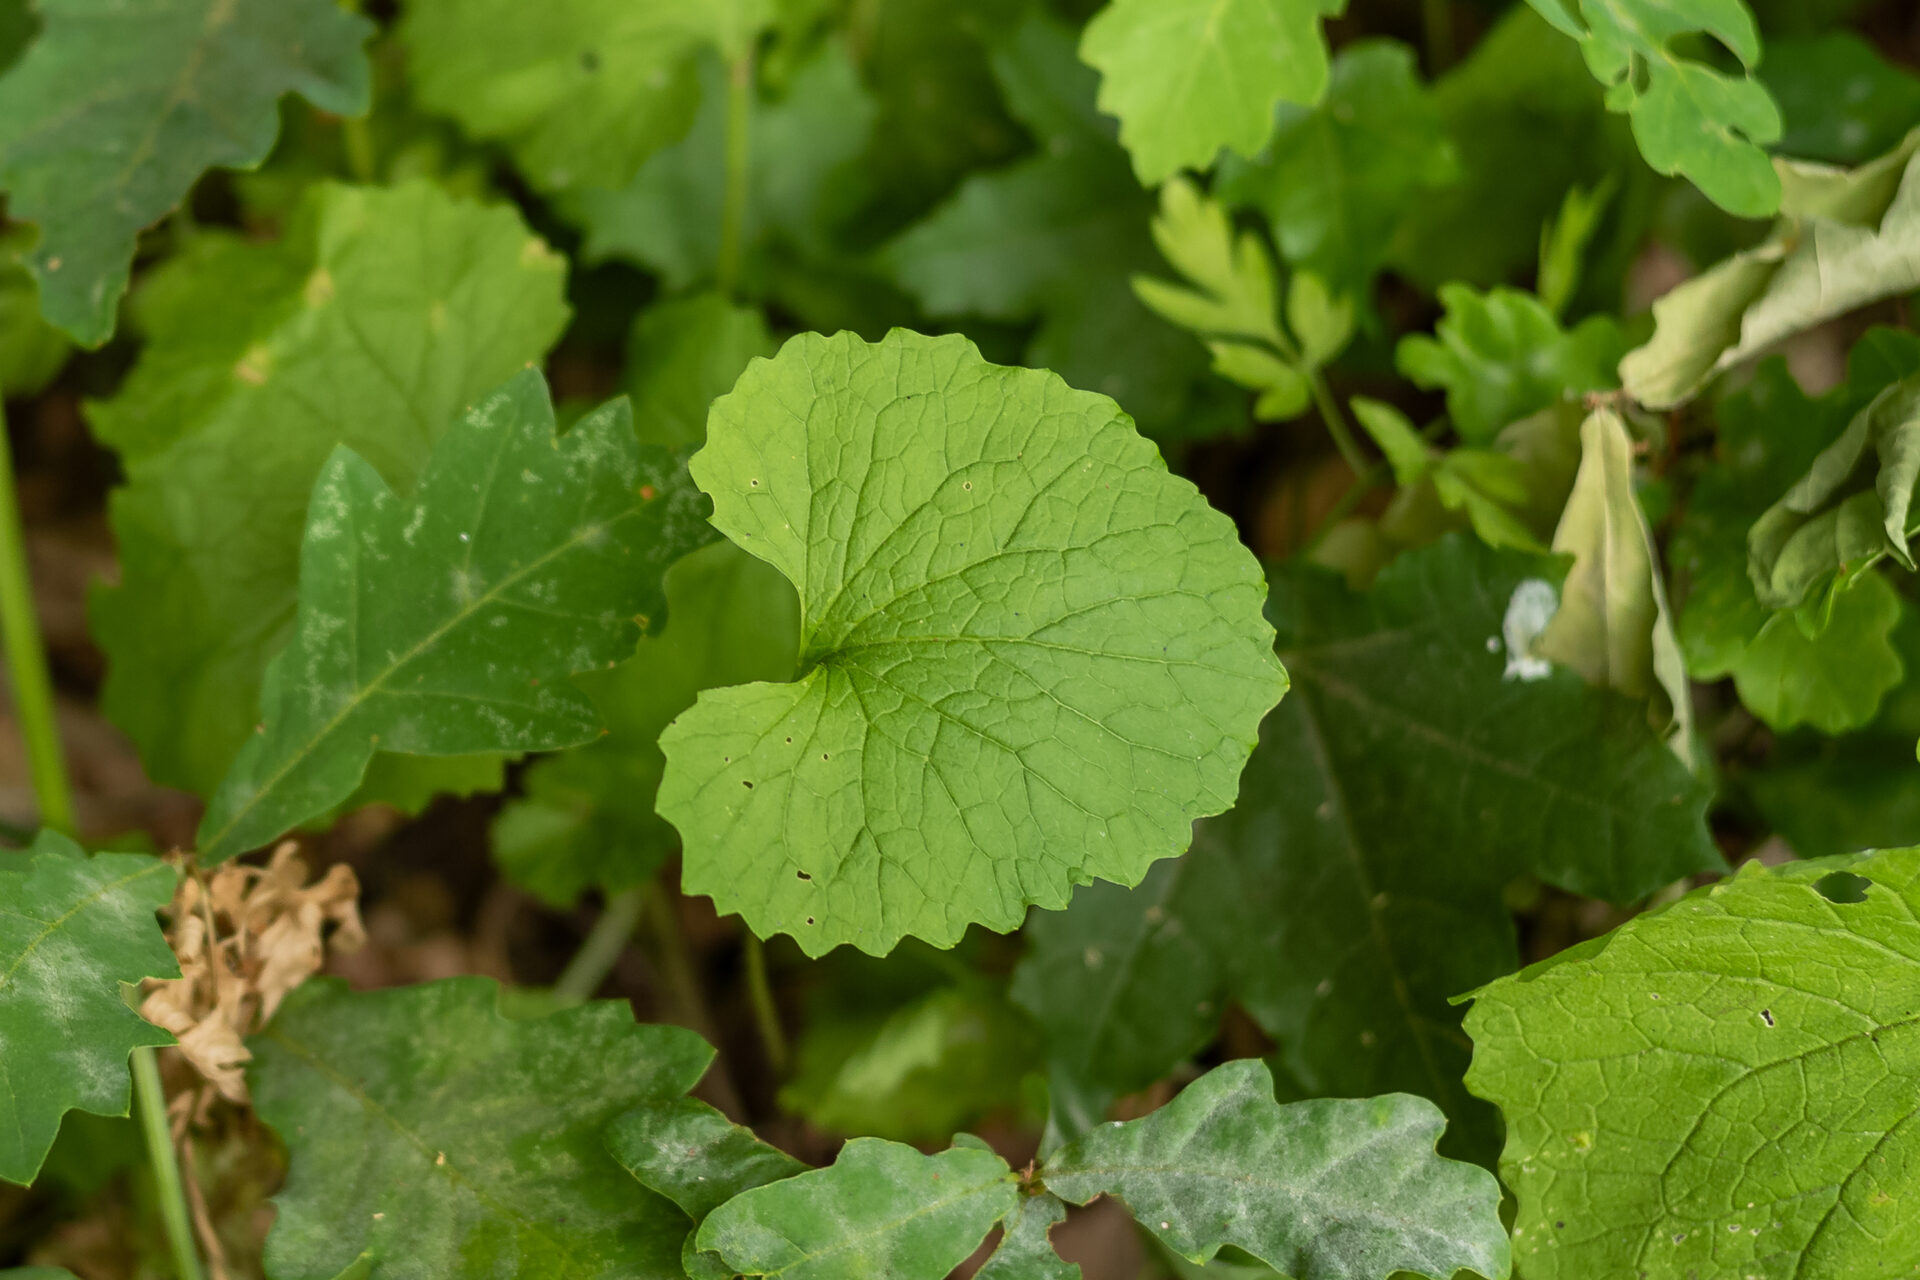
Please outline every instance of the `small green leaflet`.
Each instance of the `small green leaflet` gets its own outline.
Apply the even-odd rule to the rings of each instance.
[[[849,1277],[886,1277],[890,1280],[942,1280],[975,1250],[996,1222],[1013,1210],[1019,1194],[1014,1175],[999,1155],[965,1144],[932,1156],[883,1139],[861,1138],[845,1144],[833,1165],[745,1192],[707,1215],[695,1239],[699,1250],[718,1253],[735,1272],[747,1276],[777,1275],[786,1280],[845,1280]]]
[[[1577,18],[1574,0],[1527,0],[1543,18],[1577,42],[1594,77],[1607,88],[1607,107],[1629,115],[1642,156],[1657,173],[1683,175],[1717,204],[1739,217],[1771,216],[1780,206],[1781,186],[1763,149],[1779,140],[1784,127],[1776,104],[1751,72],[1762,56],[1759,32],[1743,0],[1577,0]],[[1698,32],[1709,36],[1738,58],[1744,73],[1733,76],[1675,50],[1676,43]]]
[[[1346,0],[1114,0],[1085,28],[1080,56],[1103,74],[1098,107],[1120,120],[1120,136],[1142,185],[1154,186],[1183,168],[1207,170],[1223,147],[1251,156],[1270,136],[1278,103],[1314,104],[1323,94],[1328,79],[1328,54],[1320,19],[1343,12]]]
[[[1854,1276],[1900,1274],[1920,1266],[1920,1218],[1910,1208],[1920,1076],[1914,1012],[1920,1005],[1920,849],[1772,866],[1749,861],[1739,874],[1476,993],[1466,1024],[1476,1045],[1469,1087],[1502,1106],[1509,1129],[1501,1173],[1520,1201],[1513,1242],[1526,1275],[1547,1280],[1619,1275]]]
[[[1110,399],[1073,390],[1052,374],[989,365],[966,339],[895,332],[879,343],[805,333],[747,371],[733,393],[716,402],[692,475],[715,500],[714,525],[796,583],[803,616],[799,681],[709,690],[661,736],[667,763],[657,806],[683,835],[685,888],[743,916],[756,934],[791,933],[814,956],[844,942],[883,955],[908,934],[950,947],[974,921],[1004,932],[1019,926],[1028,904],[1063,905],[1073,885],[1099,877],[1134,884],[1153,860],[1183,851],[1195,817],[1227,808],[1261,716],[1287,687],[1259,612],[1262,576],[1229,522],[1174,476]]]
[[[646,158],[684,135],[696,111],[695,54],[729,34],[735,5],[721,2],[690,4],[682,0],[552,0],[532,6],[517,0],[415,0],[407,5],[397,35],[410,52],[409,73],[421,105],[452,118],[474,136],[506,143],[529,181],[548,192],[577,187],[617,188],[630,181]]]
[[[1526,550],[1543,549],[1517,513],[1527,505],[1529,496],[1526,468],[1519,458],[1492,449],[1460,447],[1444,451],[1431,446],[1398,409],[1383,402],[1356,396],[1350,403],[1355,418],[1383,452],[1402,490],[1428,483],[1442,508],[1464,513],[1478,536],[1490,546]]]
[[[1435,336],[1409,335],[1396,348],[1396,367],[1419,387],[1446,390],[1449,416],[1464,441],[1488,443],[1505,427],[1569,396],[1617,387],[1615,367],[1626,348],[1616,320],[1596,314],[1566,332],[1539,298],[1515,289],[1499,286],[1483,294],[1464,284],[1446,284],[1438,292],[1446,313],[1435,327]]]
[[[1500,1185],[1484,1168],[1440,1158],[1433,1150],[1446,1121],[1432,1103],[1405,1095],[1276,1103],[1269,1069],[1255,1058],[1217,1066],[1145,1119],[1102,1126],[1048,1160],[1042,1174],[1049,1191],[1075,1204],[1111,1194],[1175,1253],[1203,1263],[1229,1244],[1300,1280],[1382,1279],[1401,1271],[1446,1280],[1462,1268],[1498,1280],[1510,1272],[1509,1243],[1499,1217]]]
[[[1043,1193],[1022,1195],[995,1251],[976,1274],[974,1280],[1082,1280],[1082,1272],[1077,1264],[1065,1262],[1056,1253],[1049,1237],[1050,1228],[1064,1221],[1067,1215],[1066,1206],[1052,1194]]]
[[[681,463],[664,450],[638,444],[624,399],[606,405],[558,437],[543,378],[527,369],[472,409],[437,444],[414,494],[400,500],[368,462],[339,447],[314,486],[301,562],[301,606],[290,645],[269,664],[262,692],[263,728],[244,746],[211,802],[200,829],[200,857],[212,864],[263,844],[351,796],[376,751],[438,756],[557,748],[591,740],[601,729],[591,703],[566,677],[616,662],[632,653],[637,627],[665,607],[660,578],[668,564],[712,537]]]
[[[209,795],[258,721],[260,683],[267,661],[293,634],[304,514],[316,477],[337,444],[367,459],[398,492],[412,488],[434,444],[460,411],[545,352],[566,324],[565,262],[531,234],[516,211],[454,199],[430,183],[416,182],[385,190],[318,184],[278,244],[251,244],[208,230],[144,281],[136,310],[149,339],[117,396],[86,406],[91,427],[118,455],[129,482],[112,496],[111,515],[120,550],[121,582],[96,589],[90,601],[93,630],[109,657],[103,703],[112,721],[133,739],[153,780]]]
[[[76,1109],[100,1115],[127,1115],[130,1101],[128,1057],[135,1048],[171,1044],[173,1037],[141,1019],[122,999],[121,985],[150,977],[176,977],[180,971],[153,913],[170,901],[176,877],[172,867],[148,855],[105,853],[89,858],[69,838],[44,830],[25,854],[0,853],[0,1182],[32,1183],[55,1138],[64,1114]]]
[[[1781,160],[1775,163],[1785,179],[1780,222],[1767,240],[1722,262],[1667,293],[1652,306],[1657,326],[1651,340],[1622,359],[1620,374],[1627,393],[1649,408],[1666,409],[1689,400],[1712,376],[1789,337],[1849,311],[1920,286],[1920,261],[1909,250],[1915,234],[1920,234],[1920,130],[1915,130],[1896,150],[1856,170],[1842,170]]]
[[[248,1074],[258,1112],[286,1144],[292,1162],[266,1249],[266,1270],[280,1280],[329,1280],[359,1259],[370,1258],[373,1280],[513,1280],[534,1275],[572,1280],[678,1280],[687,1217],[669,1201],[640,1188],[602,1147],[602,1133],[617,1116],[639,1105],[676,1099],[697,1082],[713,1053],[696,1035],[678,1028],[635,1025],[626,1002],[597,1002],[534,1019],[508,1019],[497,1010],[498,987],[489,979],[461,978],[355,995],[333,979],[311,982],[297,991],[249,1046],[256,1055]]]
[[[37,0],[43,33],[0,81],[0,188],[6,191],[10,217],[40,225],[42,239],[27,261],[38,281],[46,316],[84,345],[99,346],[112,334],[119,298],[126,289],[138,232],[176,206],[203,172],[215,166],[250,168],[267,158],[278,128],[277,102],[294,90],[323,110],[352,117],[367,110],[371,75],[362,47],[374,24],[326,0],[144,0],[136,13],[100,0]]]

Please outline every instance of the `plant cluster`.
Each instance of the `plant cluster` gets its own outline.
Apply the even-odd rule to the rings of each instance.
[[[0,861],[0,1177],[70,1209],[105,1156],[85,1116],[137,1117],[149,1274],[315,1280],[505,1277],[1070,1280],[1053,1228],[1101,1196],[1125,1206],[1153,1276],[1321,1279],[1860,1277],[1920,1270],[1920,847],[1920,624],[1912,538],[1920,531],[1920,90],[1909,10],[1853,0],[550,0],[0,0],[0,388],[15,403],[74,396],[118,470],[108,506],[119,571],[88,599],[103,709],[155,781],[203,802],[191,848],[173,853],[75,819],[9,469],[0,468],[0,615],[39,819]],[[599,905],[580,955],[550,989],[469,976],[362,991],[320,973],[329,950],[364,938],[348,866],[311,885],[296,845],[377,804],[433,824],[451,794],[492,815],[470,865],[562,913]],[[689,898],[718,916],[783,1113],[807,1124],[812,1147],[726,1083],[677,930]],[[638,926],[694,1031],[593,998]],[[209,1184],[278,1188],[264,1242]],[[83,1264],[11,1230],[0,1198],[0,1262]]]

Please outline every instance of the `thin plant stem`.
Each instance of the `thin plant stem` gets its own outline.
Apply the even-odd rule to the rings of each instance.
[[[757,1028],[770,1066],[776,1076],[785,1077],[789,1056],[788,1045],[773,997],[766,964],[764,945],[757,936],[748,932],[745,943],[745,960],[747,987]]]
[[[724,196],[715,283],[722,294],[732,296],[738,288],[747,199],[749,195],[751,156],[751,115],[753,107],[754,68],[753,52],[751,46],[730,65],[727,103]]]
[[[1437,76],[1453,64],[1455,54],[1454,31],[1451,0],[1422,0],[1423,33],[1430,77]]]
[[[0,389],[0,636],[4,641],[17,721],[28,759],[42,825],[69,835],[78,834],[75,810],[57,723],[50,675],[34,605],[4,412],[4,389]],[[148,1148],[164,1225],[179,1280],[204,1280],[168,1123],[165,1098],[153,1050],[143,1046],[130,1055],[137,1105]]]
[[[656,882],[644,895],[644,926],[657,972],[679,1021],[716,1046],[720,1043],[718,1032],[683,936],[673,890],[666,882]],[[743,1102],[725,1066],[724,1054],[704,1081],[713,1103],[735,1119],[745,1116]]]
[[[1324,377],[1318,370],[1310,370],[1307,375],[1312,398],[1339,452],[1357,479],[1367,473],[1370,463],[1359,446],[1352,429]]]
[[[588,935],[553,987],[554,995],[575,1004],[589,999],[605,980],[626,948],[640,921],[645,890],[636,888],[610,896]]]
[[[378,179],[378,168],[368,115],[344,118],[341,122],[341,138],[349,175],[356,184],[373,185]]]

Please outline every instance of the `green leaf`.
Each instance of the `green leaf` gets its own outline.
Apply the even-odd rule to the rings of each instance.
[[[1571,890],[1626,903],[1720,861],[1703,821],[1709,793],[1660,742],[1640,705],[1536,658],[1528,645],[1556,604],[1558,568],[1548,558],[1500,553],[1456,534],[1394,560],[1363,597],[1324,571],[1301,566],[1274,575],[1271,611],[1296,689],[1266,722],[1233,811],[1202,824],[1192,851],[1130,896],[1100,885],[1080,892],[1066,914],[1037,914],[1026,929],[1034,951],[1015,977],[1014,994],[1046,1028],[1054,1067],[1119,1092],[1143,1087],[1204,1044],[1228,999],[1239,1003],[1280,1045],[1278,1062],[1306,1095],[1416,1092],[1442,1104],[1465,1150],[1490,1148],[1490,1116],[1460,1090],[1467,1049],[1448,999],[1514,968],[1519,956],[1503,895],[1511,879],[1530,874]]]
[[[688,5],[675,0],[558,0],[532,7],[512,0],[416,0],[406,6],[397,35],[410,52],[409,69],[417,99],[426,109],[449,116],[475,137],[505,143],[525,176],[546,192],[575,187],[617,188],[631,181],[646,158],[685,134],[696,110],[695,55],[729,33],[732,16],[725,4]]]
[[[1920,373],[1890,385],[1855,415],[1838,438],[1815,457],[1808,471],[1755,522],[1749,534],[1749,570],[1759,602],[1773,609],[1793,609],[1805,603],[1819,585],[1838,574],[1842,580],[1890,556],[1911,572],[1916,566],[1907,539],[1920,529],[1920,512],[1912,512],[1913,489],[1920,474]]]
[[[9,398],[36,396],[58,373],[73,349],[66,336],[42,317],[37,286],[20,257],[30,247],[32,234],[23,227],[0,235],[0,387]]]
[[[0,1280],[76,1280],[72,1273],[62,1268],[40,1267],[21,1267],[0,1271]]]
[[[1098,107],[1120,121],[1120,136],[1142,185],[1153,186],[1184,168],[1207,170],[1223,147],[1250,156],[1270,137],[1278,103],[1313,104],[1320,99],[1328,83],[1327,47],[1320,19],[1343,12],[1346,0],[1114,0],[1088,24],[1079,47],[1082,59],[1102,74]]]
[[[1256,208],[1268,219],[1284,259],[1315,272],[1335,294],[1365,296],[1411,206],[1459,178],[1457,153],[1417,72],[1414,51],[1393,41],[1370,39],[1344,46],[1334,61],[1326,97],[1312,108],[1282,107],[1272,139],[1250,160],[1224,160],[1214,194],[1228,204]]]
[[[1524,465],[1516,458],[1489,450],[1461,448],[1443,452],[1430,446],[1404,415],[1391,405],[1356,396],[1350,404],[1358,421],[1385,454],[1397,483],[1405,488],[1431,483],[1431,491],[1445,510],[1463,512],[1479,537],[1488,545],[1523,550],[1541,550],[1535,538],[1515,513],[1528,499]]]
[[[1554,537],[1552,550],[1575,557],[1562,589],[1561,604],[1539,641],[1540,654],[1577,672],[1589,681],[1641,699],[1663,693],[1673,722],[1673,741],[1683,760],[1691,760],[1691,696],[1684,662],[1667,602],[1663,572],[1652,534],[1634,487],[1633,442],[1621,417],[1609,408],[1590,414],[1581,429],[1582,459],[1571,494]]]
[[[1343,351],[1353,337],[1355,324],[1354,304],[1350,297],[1332,295],[1324,281],[1310,271],[1300,271],[1294,275],[1287,292],[1287,322],[1300,344],[1303,361],[1316,368],[1326,365]]]
[[[844,941],[882,955],[908,934],[951,947],[970,922],[1010,931],[1031,904],[1062,906],[1073,884],[1100,878],[1135,883],[1154,859],[1183,851],[1195,817],[1227,807],[1259,717],[1286,689],[1259,616],[1260,572],[1226,520],[1174,476],[1109,399],[1072,390],[1052,374],[990,366],[965,339],[896,332],[880,343],[804,334],[747,371],[733,393],[717,402],[692,474],[715,501],[714,525],[796,583],[803,616],[800,680],[708,691],[661,736],[667,762],[658,808],[682,832],[686,891],[707,894],[763,936],[786,931],[815,956]]]
[[[1779,154],[1834,164],[1860,164],[1897,146],[1920,115],[1920,78],[1885,61],[1871,44],[1849,31],[1833,31],[1814,38],[1770,41],[1760,76],[1781,108],[1786,127],[1776,147]]]
[[[291,637],[297,600],[298,558],[308,495],[332,448],[344,444],[374,464],[397,491],[412,486],[436,441],[459,411],[544,352],[566,322],[563,260],[548,251],[514,212],[453,200],[426,183],[382,191],[321,185],[282,243],[256,247],[205,231],[190,252],[164,265],[142,289],[141,314],[151,338],[118,396],[87,406],[92,427],[118,454],[129,481],[110,505],[121,558],[121,584],[95,590],[92,628],[108,654],[105,710],[137,744],[149,777],[209,795],[257,722],[260,682],[268,658]]]
[[[1205,1262],[1229,1244],[1300,1280],[1388,1277],[1399,1270],[1446,1280],[1460,1269],[1498,1279],[1510,1271],[1508,1241],[1499,1217],[1500,1187],[1487,1170],[1438,1157],[1433,1150],[1446,1121],[1430,1102],[1401,1095],[1356,1100],[1318,1099],[1281,1105],[1274,1101],[1272,1076],[1258,1059],[1242,1059],[1216,1068],[1191,1084],[1162,1109],[1138,1121],[1103,1126],[1048,1160],[1042,1173],[1050,1191],[1081,1205],[1104,1193],[1116,1197],[1163,1243],[1190,1262]]]
[[[799,254],[819,258],[831,253],[831,234],[857,199],[863,174],[861,164],[878,110],[841,45],[829,42],[795,72],[782,97],[771,101],[751,97],[747,126],[750,145],[740,236],[743,275],[752,291],[764,292],[774,257]],[[668,289],[681,290],[711,283],[717,275],[727,194],[728,68],[713,56],[699,61],[699,111],[684,139],[650,157],[631,180],[611,190],[578,190],[562,202],[563,211],[585,229],[584,259],[628,258],[660,274]]]
[[[625,380],[642,442],[692,450],[704,442],[708,411],[713,400],[730,389],[750,359],[774,355],[776,347],[760,309],[731,303],[722,294],[707,292],[650,306],[635,319],[628,341]]]
[[[1674,289],[1653,304],[1656,327],[1652,340],[1624,357],[1619,370],[1627,393],[1647,407],[1665,409],[1688,400],[1714,375],[1799,332],[1870,303],[1920,286],[1920,263],[1906,250],[1920,230],[1920,130],[1913,131],[1896,150],[1858,169],[1847,171],[1776,161],[1788,183],[1782,203],[1782,220],[1764,243],[1732,257]]]
[[[1542,229],[1537,272],[1537,293],[1547,310],[1556,319],[1564,314],[1578,291],[1585,268],[1585,259],[1619,184],[1612,175],[1591,189],[1570,187],[1556,215]],[[1607,377],[1610,386],[1618,383],[1611,370],[1617,362],[1617,353],[1609,356]]]
[[[75,1109],[100,1115],[128,1115],[131,1091],[126,1061],[135,1048],[171,1044],[173,1037],[141,1019],[122,999],[121,985],[150,977],[176,977],[180,970],[153,914],[170,900],[175,880],[174,868],[152,857],[134,854],[98,854],[90,859],[68,838],[44,829],[26,854],[0,854],[0,1060],[0,1182],[32,1183],[53,1142],[64,1114]]]
[[[1578,17],[1570,0],[1527,0],[1543,18],[1577,42],[1593,76],[1607,89],[1607,107],[1629,115],[1640,151],[1654,171],[1683,175],[1719,206],[1741,217],[1771,216],[1780,206],[1781,188],[1764,149],[1779,140],[1783,127],[1778,108],[1751,71],[1760,61],[1762,44],[1751,14],[1741,0],[1578,0]],[[1744,71],[1735,76],[1680,51],[1681,37],[1704,34],[1735,55]]]
[[[1395,365],[1421,388],[1446,390],[1449,415],[1464,441],[1490,442],[1502,428],[1570,396],[1617,387],[1615,367],[1627,348],[1617,322],[1606,316],[1592,316],[1569,332],[1562,329],[1551,311],[1535,296],[1503,286],[1481,294],[1465,284],[1447,284],[1439,290],[1445,314],[1435,327],[1435,336],[1411,335],[1399,341]]]
[[[200,829],[200,857],[211,864],[265,843],[350,796],[376,750],[438,756],[549,749],[592,740],[601,729],[591,703],[564,677],[613,663],[633,651],[636,618],[658,616],[665,604],[659,578],[667,564],[710,537],[682,465],[663,449],[639,446],[623,399],[595,412],[558,438],[543,378],[528,369],[476,406],[439,441],[412,496],[400,500],[370,464],[342,446],[315,482],[301,564],[301,606],[290,645],[270,663],[262,691],[262,729],[244,746],[208,807]]]
[[[972,1253],[995,1223],[1014,1209],[1019,1193],[1007,1164],[990,1151],[962,1145],[930,1157],[904,1145],[864,1137],[845,1144],[833,1165],[746,1192],[710,1213],[697,1231],[697,1247],[720,1255],[738,1273],[748,1276],[777,1275],[789,1280],[837,1280],[851,1276],[884,1276],[901,1280],[940,1280]]]
[[[1809,637],[1792,613],[1772,612],[1731,668],[1742,703],[1772,727],[1783,730],[1808,723],[1830,735],[1863,726],[1873,719],[1888,691],[1900,684],[1906,671],[1889,638],[1900,618],[1900,596],[1881,574],[1866,572],[1835,592],[1827,625],[1817,636]]]
[[[1051,1228],[1066,1220],[1066,1208],[1057,1197],[1044,1193],[1022,1195],[994,1252],[975,1275],[975,1280],[1083,1280],[1079,1264],[1063,1261],[1055,1251],[1048,1234]]]
[[[508,878],[555,907],[569,907],[589,888],[611,893],[644,884],[678,845],[673,828],[655,812],[655,797],[665,762],[657,742],[662,730],[706,688],[788,678],[793,673],[800,629],[798,605],[791,585],[772,567],[725,541],[701,548],[674,564],[664,576],[668,623],[663,633],[642,638],[633,656],[611,671],[584,674],[576,680],[607,727],[603,737],[532,765],[522,776],[523,796],[507,803],[491,830],[494,852]]]
[[[170,0],[133,14],[86,0],[37,0],[43,32],[0,80],[0,188],[7,193],[9,217],[40,225],[41,240],[29,259],[47,318],[86,346],[98,346],[112,335],[118,301],[126,290],[137,234],[176,206],[204,171],[214,167],[251,168],[266,159],[278,128],[277,101],[294,90],[321,109],[350,117],[367,111],[371,74],[362,47],[374,25],[326,0]]]
[[[1184,412],[1191,385],[1204,371],[1200,351],[1189,338],[1155,324],[1130,287],[1133,273],[1161,268],[1148,229],[1154,199],[1138,187],[1110,126],[1093,108],[1094,75],[1074,57],[1072,32],[1059,23],[1031,14],[992,44],[991,66],[1005,98],[1036,138],[1035,154],[1000,169],[974,174],[930,216],[885,246],[880,257],[888,273],[930,316],[1039,323],[1022,359],[1119,400],[1147,431],[1190,432]]]
[[[248,1042],[256,1057],[248,1073],[257,1110],[289,1148],[290,1168],[266,1247],[266,1272],[283,1280],[325,1280],[368,1254],[377,1280],[441,1277],[676,1277],[688,1219],[672,1203],[640,1189],[602,1146],[602,1134],[613,1119],[640,1104],[672,1100],[695,1084],[713,1053],[696,1035],[678,1028],[635,1025],[626,1002],[596,1002],[539,1018],[511,1021],[497,1009],[498,988],[490,979],[460,978],[410,987],[352,994],[334,980],[313,981],[292,994],[265,1031]]]
[[[1920,1266],[1920,1224],[1906,1204],[1920,1072],[1910,1028],[1920,989],[1920,850],[1770,867],[1749,861],[1738,875],[1627,923],[1606,938],[1482,989],[1467,1020],[1476,1045],[1469,1086],[1501,1105],[1509,1125],[1502,1174],[1520,1201],[1513,1239],[1525,1273],[1545,1279],[1607,1275],[1863,1275]]]

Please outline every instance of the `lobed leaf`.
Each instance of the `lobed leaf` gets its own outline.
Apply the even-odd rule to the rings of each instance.
[[[753,363],[732,394],[717,401],[692,474],[715,499],[714,524],[796,583],[803,613],[800,680],[707,691],[660,738],[667,759],[658,808],[682,833],[686,890],[709,895],[760,934],[791,932],[810,955],[846,942],[882,955],[908,934],[950,947],[974,921],[1005,931],[1018,926],[1029,904],[1061,905],[1076,881],[1137,881],[1151,861],[1183,850],[1196,816],[1226,808],[1258,717],[1286,688],[1257,615],[1260,573],[1228,522],[1173,476],[1111,400],[1072,390],[1051,374],[990,366],[965,339],[896,332],[878,344],[801,334],[773,360]]]
[[[1083,1280],[1079,1264],[1063,1261],[1054,1249],[1049,1234],[1051,1228],[1065,1221],[1067,1214],[1066,1206],[1055,1196],[1042,1192],[1022,1195],[1005,1228],[1005,1234],[991,1255],[975,1274],[975,1280]]]
[[[697,1232],[697,1248],[717,1253],[743,1276],[779,1275],[787,1280],[837,1280],[851,1276],[882,1276],[904,1280],[941,1280],[976,1249],[993,1225],[1014,1209],[1019,1193],[1006,1162],[989,1150],[959,1145],[933,1156],[882,1139],[860,1138],[845,1144],[833,1165],[746,1192],[709,1213]]]
[[[592,740],[601,729],[591,703],[565,677],[615,663],[633,650],[636,620],[658,616],[666,604],[659,580],[667,565],[711,537],[681,463],[664,450],[639,446],[624,400],[591,414],[558,438],[544,380],[528,369],[476,406],[439,441],[413,495],[400,500],[366,460],[338,448],[315,485],[302,552],[300,611],[290,645],[270,663],[262,691],[262,727],[240,752],[208,807],[199,834],[201,859],[210,864],[259,846],[352,795],[376,751],[439,756],[548,749]]]
[[[374,24],[325,0],[149,0],[133,12],[113,0],[37,0],[42,32],[0,80],[0,179],[11,217],[40,225],[41,240],[28,259],[48,318],[85,346],[100,346],[113,332],[119,299],[126,290],[138,232],[176,207],[202,173],[213,167],[250,168],[266,160],[278,128],[277,102],[295,90],[320,109],[351,117],[367,111],[371,73],[362,48]]]
[[[378,1280],[459,1276],[477,1279],[531,1276],[678,1279],[687,1219],[671,1202],[641,1189],[602,1147],[602,1133],[617,1116],[639,1105],[674,1100],[697,1082],[713,1053],[698,1037],[679,1028],[635,1025],[626,1002],[597,1002],[536,1018],[511,1020],[498,1010],[499,988],[489,979],[457,978],[416,986],[353,994],[336,981],[313,981],[297,991],[249,1046],[256,1055],[248,1076],[257,1111],[287,1145],[291,1163],[266,1248],[266,1272],[283,1280],[327,1280],[360,1260]]]
[[[125,1116],[130,1106],[129,1056],[136,1048],[171,1044],[172,1036],[140,1018],[122,998],[121,987],[149,977],[178,977],[178,965],[153,914],[171,899],[176,874],[171,866],[147,855],[105,853],[89,858],[68,838],[44,829],[25,854],[0,854],[0,1182],[32,1183],[53,1142],[68,1111]]]
[[[1432,1103],[1405,1095],[1276,1103],[1270,1072],[1258,1059],[1242,1059],[1214,1068],[1145,1119],[1102,1126],[1048,1160],[1043,1172],[1048,1190],[1074,1204],[1111,1194],[1177,1255],[1202,1263],[1230,1244],[1298,1280],[1386,1277],[1404,1271],[1445,1280],[1463,1268],[1499,1280],[1510,1270],[1509,1245],[1499,1214],[1501,1188],[1486,1169],[1441,1158],[1433,1150],[1446,1121]]]
[[[1748,862],[1739,874],[1623,925],[1612,934],[1477,991],[1467,1024],[1476,1044],[1469,1087],[1501,1105],[1509,1127],[1501,1173],[1519,1197],[1514,1244],[1528,1276],[1661,1275],[1848,1275],[1896,1272],[1920,1265],[1920,1222],[1906,1207],[1915,1155],[1912,1118],[1920,1104],[1913,1015],[1920,992],[1920,851],[1910,849],[1774,867]]]

